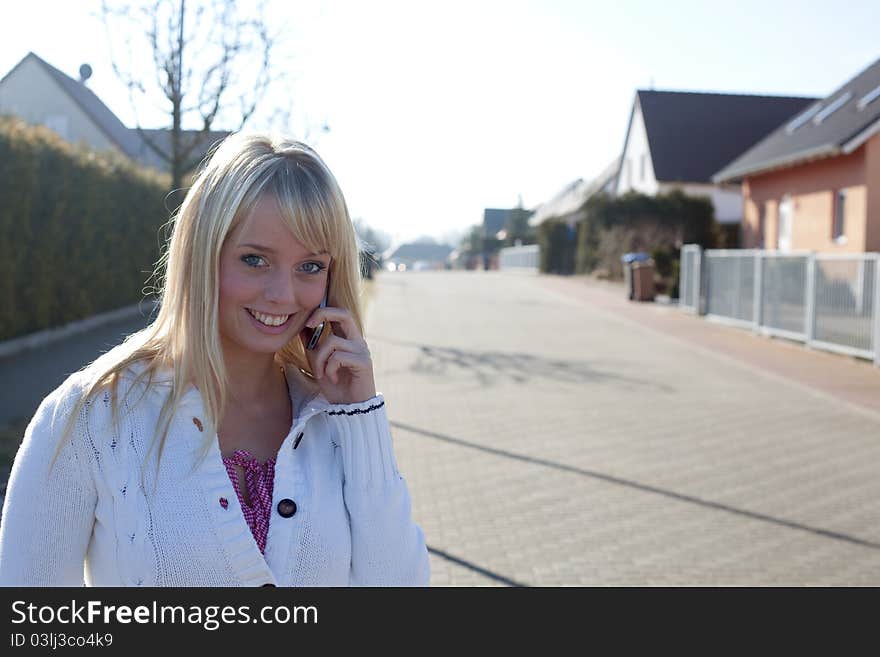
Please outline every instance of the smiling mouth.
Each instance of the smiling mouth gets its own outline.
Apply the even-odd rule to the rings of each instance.
[[[266,326],[275,327],[283,325],[290,317],[290,314],[284,315],[274,315],[262,313],[248,308],[245,309],[258,321]]]

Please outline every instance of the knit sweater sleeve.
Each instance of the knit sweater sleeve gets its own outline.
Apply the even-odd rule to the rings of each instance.
[[[344,479],[343,494],[350,521],[352,550],[350,586],[428,586],[430,577],[429,559],[422,529],[412,520],[410,498],[407,486],[397,467],[383,395],[379,393],[365,402],[333,405],[328,415],[331,427],[338,438],[342,454]]]
[[[44,399],[27,427],[10,474],[0,525],[0,586],[84,586],[84,560],[93,529],[97,494],[90,470],[78,444],[77,425],[64,445],[51,472],[49,466],[69,412],[69,400],[59,388]]]

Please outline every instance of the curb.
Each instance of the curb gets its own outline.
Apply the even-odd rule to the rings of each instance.
[[[92,329],[99,326],[137,315],[145,316],[153,312],[158,305],[156,301],[142,301],[142,302],[103,313],[81,320],[75,321],[60,327],[43,330],[6,341],[0,343],[0,359],[32,349],[42,347],[57,341]]]

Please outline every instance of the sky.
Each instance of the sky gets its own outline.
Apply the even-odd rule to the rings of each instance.
[[[705,1],[493,1],[394,2],[385,0],[312,2],[269,0],[264,15],[280,37],[272,58],[279,81],[268,91],[245,129],[278,129],[313,145],[336,175],[353,216],[399,243],[426,236],[453,243],[471,226],[481,223],[484,208],[537,207],[576,179],[594,177],[621,153],[635,91],[646,89],[824,97],[880,57],[880,1],[743,1],[737,3]],[[88,85],[127,126],[159,127],[168,124],[158,96],[137,102],[137,114],[109,62],[128,65],[127,51],[146,82],[155,78],[138,24],[108,32],[97,14],[99,0],[30,0],[26,3],[3,1],[5,18],[0,29],[0,76],[31,51],[76,79],[82,62],[93,68]],[[236,113],[228,111],[214,128],[238,129]],[[207,49],[191,53],[194,67],[204,63]],[[256,2],[237,2],[241,13],[254,13]],[[253,84],[244,76],[239,92],[244,98]],[[277,110],[289,114],[289,120],[280,124]]]

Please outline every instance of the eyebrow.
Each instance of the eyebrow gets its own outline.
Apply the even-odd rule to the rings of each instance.
[[[238,245],[238,248],[251,248],[256,250],[260,250],[272,254],[277,254],[276,250],[268,246],[261,245],[248,243],[249,244],[242,244]],[[317,253],[311,253],[307,255],[311,256],[329,255],[328,251]]]

